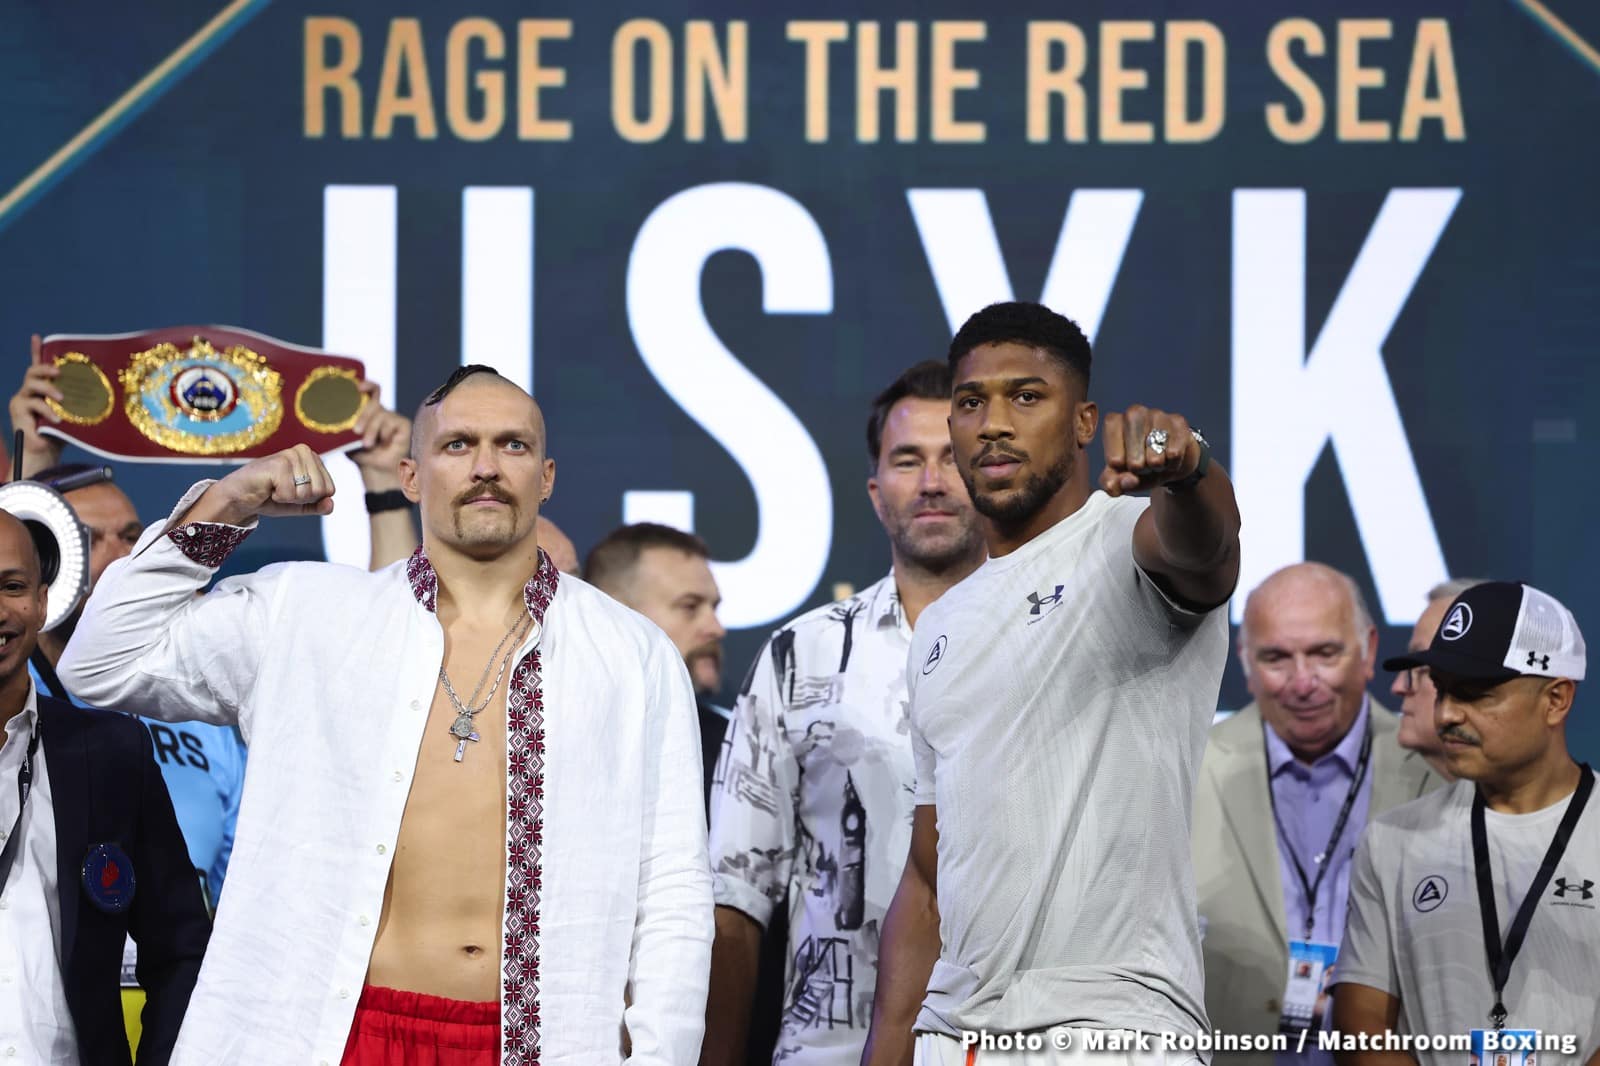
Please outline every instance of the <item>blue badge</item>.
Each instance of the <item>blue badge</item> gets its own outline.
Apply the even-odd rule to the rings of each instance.
[[[136,878],[132,861],[120,847],[112,843],[103,843],[92,846],[87,853],[82,866],[82,886],[91,901],[100,909],[108,913],[119,913],[127,910],[135,896]]]

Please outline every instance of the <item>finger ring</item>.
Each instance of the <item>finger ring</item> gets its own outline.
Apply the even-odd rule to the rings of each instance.
[[[1170,436],[1167,431],[1160,429],[1150,431],[1146,439],[1147,450],[1158,455],[1164,453]]]
[[[306,485],[311,483],[311,477],[306,475],[298,475],[293,478],[293,485],[297,487]]]

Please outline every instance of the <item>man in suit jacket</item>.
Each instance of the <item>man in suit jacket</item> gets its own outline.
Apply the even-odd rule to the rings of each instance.
[[[132,1062],[124,1029],[119,980],[124,944],[130,933],[139,948],[138,977],[148,993],[139,1063],[162,1066],[170,1057],[207,942],[211,923],[147,732],[136,718],[83,709],[37,694],[27,669],[48,599],[38,554],[26,526],[0,510],[0,836],[0,976],[10,980],[0,1004],[0,1053],[28,1063],[127,1066]]]
[[[1207,1012],[1213,1028],[1229,1034],[1277,1033],[1286,1008],[1291,940],[1337,945],[1342,938],[1351,856],[1369,818],[1439,785],[1425,763],[1397,745],[1398,718],[1367,695],[1376,657],[1377,633],[1358,589],[1346,574],[1309,562],[1270,575],[1248,598],[1238,648],[1255,702],[1212,729],[1202,765],[1194,809],[1193,852],[1203,936]],[[1217,1052],[1215,1066],[1272,1066],[1272,1052]],[[1328,1064],[1332,1057],[1316,1052],[1313,1033],[1304,1062]],[[1331,1012],[1322,998],[1317,1027],[1325,1026]]]

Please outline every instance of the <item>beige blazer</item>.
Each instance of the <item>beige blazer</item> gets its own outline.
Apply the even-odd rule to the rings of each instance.
[[[1254,703],[1211,729],[1201,768],[1194,806],[1193,855],[1199,910],[1205,923],[1203,946],[1206,1007],[1212,1027],[1226,1033],[1276,1033],[1288,966],[1288,935],[1278,847],[1269,796],[1262,717]],[[1397,744],[1398,717],[1373,700],[1369,702],[1374,738],[1369,818],[1411,800],[1443,783],[1422,759]],[[1272,1053],[1215,1053],[1215,1066],[1272,1066]]]

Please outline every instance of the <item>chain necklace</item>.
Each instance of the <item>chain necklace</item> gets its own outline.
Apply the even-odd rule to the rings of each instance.
[[[466,703],[461,702],[454,689],[442,662],[439,676],[447,696],[456,713],[456,717],[448,732],[458,740],[453,761],[462,762],[468,741],[477,742],[481,738],[474,728],[474,717],[489,705],[503,678],[511,659],[520,643],[520,636],[501,657],[501,653],[514,634],[525,634],[532,618],[523,611],[499,642],[489,658],[477,685]],[[493,683],[481,703],[477,703],[478,696],[497,658],[501,662]]]

